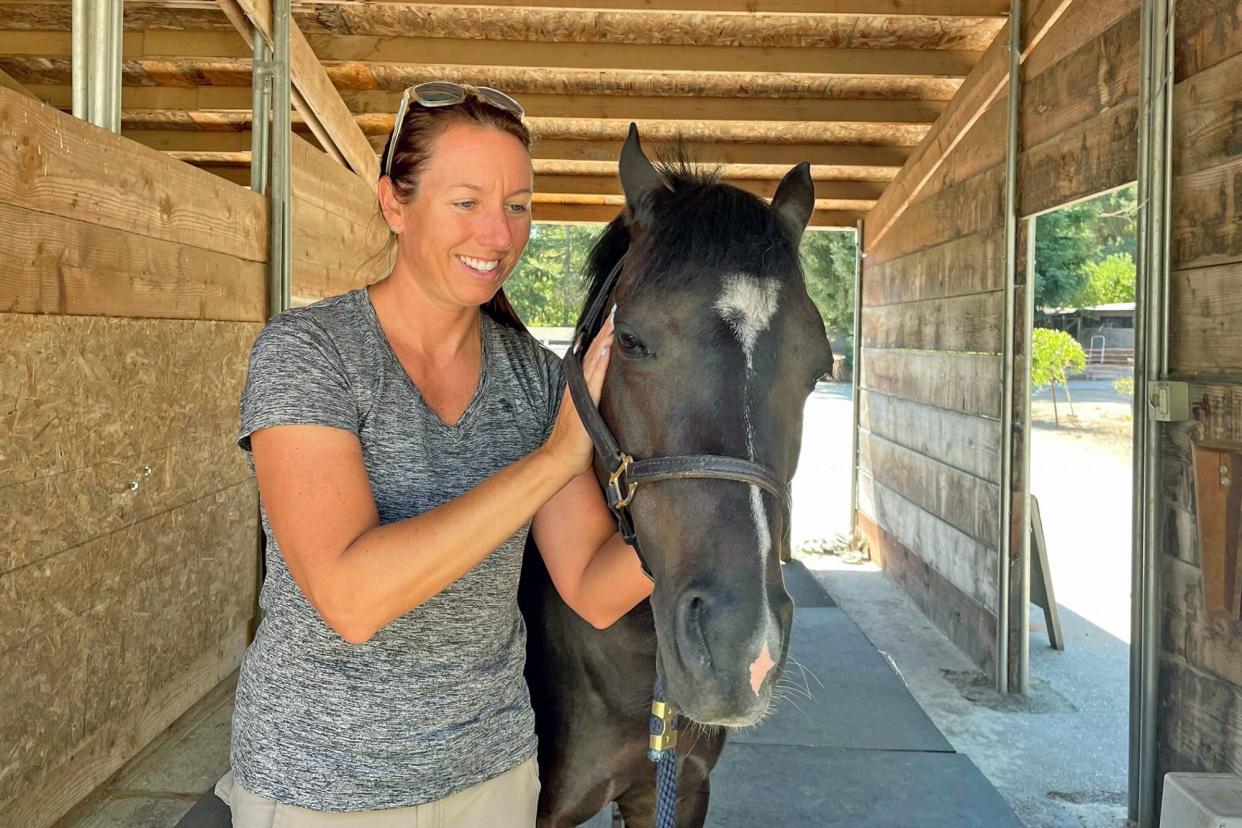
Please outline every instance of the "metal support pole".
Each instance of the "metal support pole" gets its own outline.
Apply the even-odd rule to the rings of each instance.
[[[72,13],[72,108],[75,116],[114,132],[120,132],[120,114],[122,71],[123,0],[73,0]]]
[[[101,125],[118,135],[121,130],[121,106],[122,84],[123,48],[123,0],[110,0],[110,16],[107,42],[109,46],[109,53],[107,59],[107,91],[102,121]]]
[[[291,306],[291,97],[290,70],[291,34],[290,0],[276,0],[273,10],[273,36],[274,52],[272,78],[272,98],[273,116],[271,142],[272,152],[271,203],[271,274],[269,296],[269,311],[272,317]]]
[[[72,0],[71,37],[72,44],[71,59],[72,99],[72,113],[74,117],[85,120],[88,118],[88,85],[89,71],[88,62],[90,34],[90,17],[87,0]]]
[[[861,318],[863,304],[862,297],[864,220],[857,220],[853,296],[853,359],[851,373],[852,395],[852,429],[850,510],[849,523],[851,536],[857,531],[857,520],[859,477],[859,448],[862,340]]]
[[[1168,377],[1168,289],[1172,124],[1173,0],[1142,0],[1138,196],[1138,252],[1134,408],[1134,458],[1131,666],[1130,697],[1129,816],[1141,828],[1154,828],[1158,772],[1157,695],[1158,691],[1160,586],[1158,554],[1161,528],[1159,517],[1161,427],[1151,415],[1148,399],[1149,384]]]
[[[250,188],[260,195],[267,194],[271,155],[270,130],[272,68],[271,51],[258,28],[253,31],[251,167]]]
[[[996,575],[999,587],[996,647],[996,686],[999,693],[1025,692],[1020,685],[1011,688],[1009,664],[1010,600],[1010,568],[1013,534],[1012,530],[1014,425],[1013,421],[1015,306],[1016,275],[1018,123],[1020,108],[1021,0],[1011,0],[1009,23],[1009,46],[1008,113],[1005,188],[1005,237],[1006,243],[1004,297],[1004,322],[1002,336],[1002,361],[1001,457],[998,556]]]

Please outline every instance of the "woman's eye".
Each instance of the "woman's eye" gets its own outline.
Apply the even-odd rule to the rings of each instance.
[[[462,200],[454,203],[455,205],[464,209],[469,209],[474,207],[477,202],[473,200]]]
[[[512,203],[508,205],[508,209],[515,214],[520,214],[525,213],[528,209],[527,205],[520,203]]]

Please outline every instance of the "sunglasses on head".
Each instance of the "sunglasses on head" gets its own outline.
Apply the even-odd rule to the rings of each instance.
[[[384,175],[390,175],[398,138],[411,100],[424,107],[431,108],[451,106],[463,103],[471,96],[487,104],[508,112],[520,119],[524,117],[524,109],[513,97],[491,87],[464,85],[448,81],[429,81],[409,87],[403,93],[396,115],[394,127],[389,143]]]

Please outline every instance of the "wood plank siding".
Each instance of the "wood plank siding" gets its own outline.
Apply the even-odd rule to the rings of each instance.
[[[0,266],[0,393],[7,416],[0,486],[0,742],[7,747],[0,773],[0,825],[48,826],[93,790],[238,666],[253,621],[259,535],[257,489],[236,441],[238,406],[252,344],[267,317],[268,202],[265,198],[157,151],[70,117],[9,89],[0,90]],[[293,157],[294,295],[301,304],[373,281],[383,267],[387,228],[375,218],[375,196],[363,180],[300,139]]]
[[[1242,447],[1242,341],[1237,324],[1242,286],[1242,106],[1242,5],[1236,0],[1188,0],[1176,6],[1170,322],[1170,361],[1174,377],[1190,382],[1193,420],[1168,426],[1162,446],[1163,482],[1159,507],[1162,518],[1161,567],[1162,587],[1159,746],[1159,771],[1242,772],[1242,622],[1210,614],[1205,610],[1203,574],[1195,512],[1193,445],[1203,442]]]

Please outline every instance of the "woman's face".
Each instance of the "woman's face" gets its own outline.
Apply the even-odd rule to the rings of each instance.
[[[508,277],[528,242],[531,225],[532,167],[528,151],[518,139],[493,127],[461,123],[449,126],[434,139],[413,197],[388,221],[399,233],[399,253],[422,288],[436,301],[447,306],[478,306],[488,301]]]

